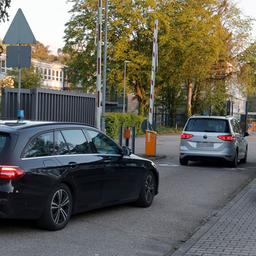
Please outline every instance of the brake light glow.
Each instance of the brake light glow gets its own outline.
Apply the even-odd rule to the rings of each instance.
[[[184,133],[180,135],[180,138],[183,139],[189,139],[193,137],[193,135],[191,134]]]
[[[17,178],[23,176],[24,172],[22,169],[16,166],[0,166],[0,179],[7,179],[9,180]]]
[[[219,139],[225,141],[232,141],[236,138],[232,135],[221,135],[216,137]]]

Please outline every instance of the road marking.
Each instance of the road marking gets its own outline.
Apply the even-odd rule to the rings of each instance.
[[[157,165],[160,167],[179,167],[180,165],[169,163],[162,163]]]

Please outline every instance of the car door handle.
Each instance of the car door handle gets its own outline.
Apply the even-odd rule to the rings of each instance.
[[[71,169],[73,169],[77,167],[79,165],[75,162],[69,162],[69,164],[68,164]]]
[[[104,159],[104,163],[110,163],[112,161],[111,158],[112,157],[105,157]]]

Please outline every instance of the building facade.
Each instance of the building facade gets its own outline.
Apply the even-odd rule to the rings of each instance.
[[[66,79],[66,73],[65,75],[66,66],[60,63],[55,62],[53,63],[46,62],[37,60],[36,59],[32,59],[32,65],[35,69],[35,70],[41,74],[42,82],[42,88],[58,90],[63,90],[67,88]],[[6,67],[6,54],[2,54],[1,56],[0,54],[0,79],[2,79],[7,75],[7,71],[11,69]]]

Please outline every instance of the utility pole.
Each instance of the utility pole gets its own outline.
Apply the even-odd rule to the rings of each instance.
[[[123,113],[127,112],[125,111],[126,101],[126,76],[127,64],[131,62],[127,60],[125,60],[124,63],[124,72],[123,87]]]
[[[101,125],[102,105],[102,48],[101,50],[102,44],[102,0],[99,0],[98,3],[98,13],[97,32],[97,80],[96,84],[97,90],[97,102],[96,121],[96,127],[99,129],[101,129]]]
[[[101,127],[103,132],[105,132],[105,121],[106,103],[106,96],[107,78],[107,54],[108,42],[107,37],[108,29],[107,24],[108,26],[108,0],[105,0],[105,20],[104,37],[104,62],[103,79],[103,86],[102,103],[102,127]]]
[[[157,44],[158,38],[158,19],[156,19],[154,23],[154,31],[153,46],[152,61],[151,80],[150,99],[149,116],[149,120],[148,120],[151,127],[153,126],[153,122],[154,106],[154,89],[155,85],[156,69],[158,57],[158,42]]]

